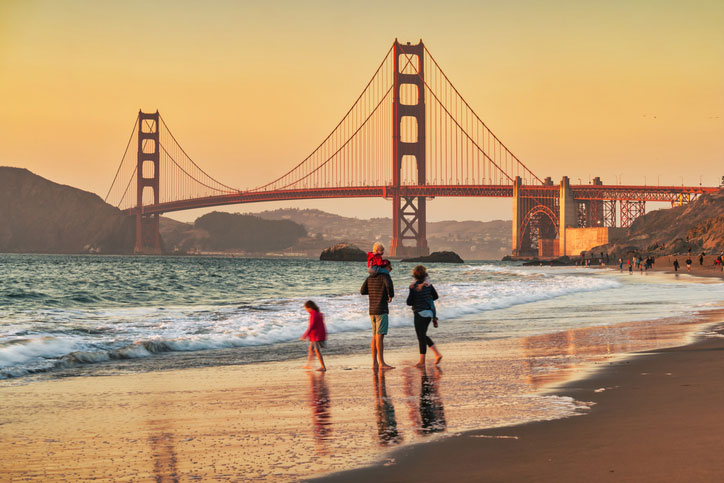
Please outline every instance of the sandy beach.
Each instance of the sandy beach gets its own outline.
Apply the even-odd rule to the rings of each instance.
[[[368,468],[343,474],[344,479],[414,480],[559,478],[580,479],[590,457],[605,477],[613,470],[636,479],[654,459],[634,458],[642,466],[622,465],[620,453],[632,454],[627,445],[642,445],[638,451],[666,460],[660,451],[671,443],[669,454],[680,444],[669,437],[673,422],[692,439],[687,449],[718,442],[717,430],[698,440],[704,429],[717,428],[718,389],[710,386],[717,380],[719,339],[684,348],[614,363],[626,353],[685,344],[696,329],[722,315],[710,312],[702,317],[585,328],[518,339],[440,345],[446,356],[441,368],[414,369],[415,351],[391,350],[388,359],[398,367],[379,376],[370,370],[367,354],[330,357],[326,374],[303,371],[299,360],[269,363],[93,377],[77,377],[29,383],[20,380],[3,382],[0,424],[0,475],[11,480],[157,479],[166,480],[212,479],[293,481],[356,468]],[[560,390],[549,389],[573,378],[581,381]],[[716,465],[701,462],[697,468],[714,471]],[[470,432],[477,428],[508,426],[504,429]],[[510,426],[545,419],[557,421]],[[694,370],[699,363],[707,365],[708,370]],[[596,454],[607,449],[611,458]]]
[[[719,481],[724,467],[720,449],[724,446],[722,403],[724,392],[721,382],[724,370],[722,326],[715,331],[721,336],[702,338],[690,345],[639,354],[614,363],[589,377],[561,386],[555,393],[592,403],[587,416],[470,432],[448,439],[406,449],[394,454],[395,465],[381,466],[330,476],[327,480],[362,481],[618,481]]]

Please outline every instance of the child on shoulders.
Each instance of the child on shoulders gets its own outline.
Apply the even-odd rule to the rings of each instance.
[[[376,242],[373,246],[372,251],[367,253],[367,260],[368,270],[371,275],[374,274],[383,273],[389,275],[391,267],[390,261],[382,258],[385,249],[382,243]]]

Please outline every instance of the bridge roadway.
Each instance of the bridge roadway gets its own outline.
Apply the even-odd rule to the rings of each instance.
[[[390,186],[367,186],[363,187],[297,189],[289,190],[259,191],[248,191],[147,205],[143,207],[143,214],[157,214],[201,208],[258,202],[342,198],[387,198],[392,196],[394,188]],[[575,200],[618,200],[662,202],[674,202],[687,201],[701,194],[718,192],[719,188],[695,186],[641,186],[606,185],[570,185]],[[509,198],[513,197],[513,185],[410,185],[399,188],[399,195],[405,197],[486,197]],[[560,186],[552,185],[524,185],[521,190],[521,196],[533,198],[550,198],[559,196]],[[130,215],[138,214],[138,207],[123,210]]]

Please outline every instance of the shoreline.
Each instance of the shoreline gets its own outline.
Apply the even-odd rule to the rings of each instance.
[[[387,461],[363,468],[328,474],[307,481],[557,481],[717,481],[724,470],[721,449],[724,444],[724,387],[719,383],[724,367],[724,309],[709,314],[710,321],[697,327],[707,333],[695,335],[692,342],[679,346],[627,354],[597,369],[551,388],[543,393],[574,399],[590,406],[586,412],[564,418],[468,431],[422,444],[409,445],[388,454]]]
[[[254,480],[297,481],[351,468],[344,478],[370,468],[398,468],[391,458],[457,440],[470,431],[490,434],[474,428],[509,425],[527,421],[583,419],[567,417],[586,410],[589,399],[552,396],[549,388],[558,383],[586,378],[596,367],[646,347],[669,347],[689,340],[693,332],[711,324],[705,315],[686,320],[679,318],[582,328],[515,339],[444,344],[446,360],[440,371],[430,363],[426,372],[412,367],[416,355],[407,349],[393,351],[388,355],[397,368],[378,376],[369,369],[368,353],[338,357],[335,368],[324,374],[300,370],[301,360],[96,377],[65,378],[2,388],[3,411],[0,420],[0,449],[6,457],[0,473],[12,479],[107,479],[222,478]]]

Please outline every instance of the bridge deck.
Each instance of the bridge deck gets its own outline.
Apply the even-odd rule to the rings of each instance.
[[[209,207],[259,202],[336,198],[386,198],[394,195],[394,188],[387,186],[366,186],[368,187],[326,188],[241,192],[148,205],[143,208],[144,214],[163,213]],[[719,188],[695,186],[634,186],[612,185],[570,185],[575,200],[629,200],[659,202],[679,202],[683,196],[693,197],[706,193],[718,192]],[[422,185],[420,186],[404,186],[399,189],[400,196],[447,197],[491,197],[504,198],[513,196],[513,185]],[[524,185],[521,190],[522,197],[557,197],[561,188],[555,185]],[[137,208],[125,210],[127,214],[137,214]]]

